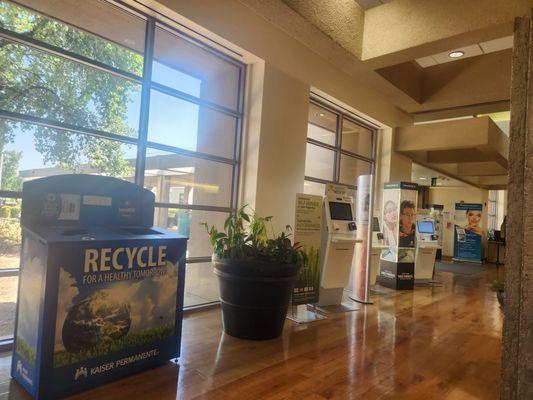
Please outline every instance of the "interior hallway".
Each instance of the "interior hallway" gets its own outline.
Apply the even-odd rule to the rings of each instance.
[[[484,399],[499,399],[501,330],[503,317],[494,293],[489,289],[497,274],[503,277],[503,270],[488,264],[477,273],[468,270],[469,274],[438,272],[436,278],[445,285],[438,287],[417,287],[414,291],[398,292],[381,289],[388,293],[373,297],[375,304],[352,313],[337,314],[327,320],[301,326],[287,321],[282,339],[263,342],[243,341],[221,334],[220,311],[215,309],[190,315],[184,320],[181,365],[169,364],[78,395],[74,399],[195,399],[366,399]],[[0,399],[28,399],[28,395],[9,378],[10,356],[0,357]]]

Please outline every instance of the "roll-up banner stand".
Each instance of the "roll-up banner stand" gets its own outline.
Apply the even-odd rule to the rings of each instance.
[[[310,195],[299,193],[296,196],[296,204],[294,238],[294,243],[298,243],[305,254],[304,263],[298,274],[293,288],[291,312],[288,314],[287,318],[299,323],[304,323],[326,318],[320,314],[308,312],[305,304],[312,303],[317,303],[319,298],[320,274],[320,259],[321,243],[322,221],[322,212],[323,196]]]
[[[352,291],[351,299],[361,303],[372,304],[369,300],[369,277],[370,254],[369,250],[371,238],[371,230],[369,226],[371,212],[372,196],[372,185],[373,175],[362,175],[358,177],[357,184],[356,213],[357,238],[363,242],[356,244],[356,250],[355,263],[353,272]]]
[[[405,182],[390,182],[384,184],[383,204],[382,211],[383,231],[385,243],[388,247],[382,251],[380,259],[380,266],[379,283],[384,286],[398,290],[412,290],[414,286],[414,266],[415,256],[416,218],[418,187],[417,183]]]
[[[483,222],[482,215],[483,205],[476,203],[455,203],[455,210],[454,237],[454,261],[482,263],[482,254]]]

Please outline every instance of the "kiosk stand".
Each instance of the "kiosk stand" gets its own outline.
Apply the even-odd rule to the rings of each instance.
[[[155,194],[132,183],[109,177],[86,175],[62,175],[24,182],[22,197],[22,247],[14,347],[11,376],[37,399],[55,399],[71,395],[166,362],[179,356],[183,304],[186,239],[168,231],[153,226]]]
[[[383,294],[383,292],[375,288],[379,272],[380,257],[382,250],[389,248],[385,243],[383,234],[381,230],[379,218],[375,216],[372,219],[372,242],[370,262],[370,274],[369,283],[371,287],[370,290],[373,294]]]
[[[435,263],[437,250],[441,249],[435,229],[435,225],[433,220],[428,218],[426,219],[417,221],[417,238],[415,262],[415,275],[414,273],[415,284],[424,283],[439,283],[433,281],[435,269]]]
[[[356,224],[354,220],[354,203],[352,197],[330,193],[325,197],[323,212],[324,219],[322,236],[321,257],[321,281],[319,291],[318,309],[323,312],[337,312],[354,311],[360,309],[354,305],[346,305],[342,303],[344,288],[348,285],[354,257],[356,244],[362,242],[356,238]]]

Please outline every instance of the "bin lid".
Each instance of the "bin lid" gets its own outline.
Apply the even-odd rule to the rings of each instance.
[[[128,181],[110,177],[84,174],[71,174],[54,176],[28,181],[23,184],[21,220],[21,225],[27,228],[38,226],[116,227],[149,227],[153,226],[155,196],[152,192]]]

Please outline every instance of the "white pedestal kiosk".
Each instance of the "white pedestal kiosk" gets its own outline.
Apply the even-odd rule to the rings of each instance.
[[[338,312],[353,311],[360,308],[354,305],[342,304],[343,292],[345,287],[349,284],[349,280],[355,253],[355,244],[363,242],[356,239],[356,225],[354,215],[354,202],[352,197],[335,194],[328,194],[324,200],[323,216],[324,220],[322,236],[321,257],[321,281],[319,291],[318,309],[323,312]]]
[[[435,232],[435,225],[432,219],[427,218],[427,219],[417,221],[417,240],[415,260],[415,271],[414,275],[415,283],[432,283],[434,276],[436,256],[437,250],[442,248],[439,244],[438,237]]]

